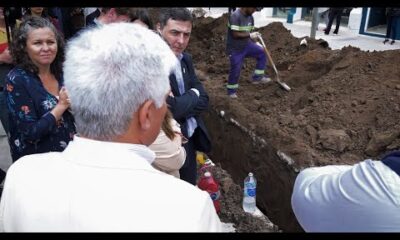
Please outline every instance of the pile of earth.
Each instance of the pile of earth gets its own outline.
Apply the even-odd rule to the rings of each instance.
[[[400,145],[400,69],[398,65],[400,61],[400,50],[366,52],[354,47],[346,47],[341,50],[331,50],[326,41],[307,38],[308,46],[300,46],[301,39],[295,37],[278,21],[256,30],[261,33],[279,72],[280,78],[293,89],[289,92],[282,90],[276,82],[264,85],[256,85],[249,83],[255,64],[255,59],[247,59],[243,65],[239,84],[238,99],[227,98],[226,86],[229,70],[229,61],[225,51],[227,13],[219,18],[196,18],[188,50],[193,56],[195,66],[210,96],[211,108],[222,109],[250,129],[290,155],[295,160],[295,164],[298,169],[310,166],[332,164],[351,164],[366,158],[378,158],[387,151],[398,149]],[[274,80],[273,71],[268,67],[267,71]]]

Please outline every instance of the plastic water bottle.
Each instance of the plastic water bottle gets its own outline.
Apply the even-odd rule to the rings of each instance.
[[[254,213],[256,210],[256,188],[257,182],[254,176],[253,177],[253,173],[250,172],[244,181],[244,188],[243,207],[244,211],[250,213]]]
[[[199,182],[198,186],[201,190],[206,191],[208,192],[210,196],[213,201],[216,212],[219,213],[220,211],[220,201],[219,203],[220,194],[219,187],[217,183],[210,172],[206,171],[202,176]]]

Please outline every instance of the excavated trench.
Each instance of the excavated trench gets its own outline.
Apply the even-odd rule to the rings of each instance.
[[[254,172],[258,182],[257,189],[257,207],[275,224],[281,229],[285,231],[302,231],[295,218],[290,205],[291,190],[294,184],[295,178],[299,170],[293,166],[293,160],[277,149],[266,139],[261,138],[228,115],[221,116],[220,111],[222,110],[214,109],[207,112],[204,116],[205,122],[210,132],[213,143],[213,148],[218,150],[213,151],[210,156],[216,162],[220,163],[221,167],[230,173],[235,183],[240,184],[249,172]]]

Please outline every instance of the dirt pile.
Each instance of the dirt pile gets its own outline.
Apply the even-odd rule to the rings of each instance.
[[[298,168],[335,163],[353,163],[368,157],[378,158],[384,152],[398,148],[400,144],[400,114],[400,70],[398,66],[400,59],[400,51],[368,52],[361,51],[357,48],[347,47],[341,50],[331,50],[323,40],[318,41],[307,38],[308,46],[304,47],[299,44],[301,40],[295,37],[280,23],[273,23],[258,29],[271,53],[282,79],[294,90],[286,92],[275,83],[261,86],[249,84],[246,80],[250,80],[255,64],[254,59],[246,59],[239,83],[238,100],[227,99],[225,86],[229,71],[229,62],[225,52],[227,13],[218,19],[206,18],[196,19],[190,44],[188,50],[193,56],[196,67],[201,73],[208,76],[210,80],[204,82],[211,99],[212,108],[225,109],[242,123],[284,150],[294,159]],[[273,72],[269,67],[267,71],[274,78]]]

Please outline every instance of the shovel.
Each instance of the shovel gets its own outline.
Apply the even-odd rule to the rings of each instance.
[[[276,67],[268,50],[266,47],[264,42],[261,36],[258,36],[259,40],[260,40],[263,47],[272,66],[275,72],[276,76],[276,80],[279,85],[283,88],[288,91],[292,90],[291,89],[288,85],[280,80],[278,72]]]

